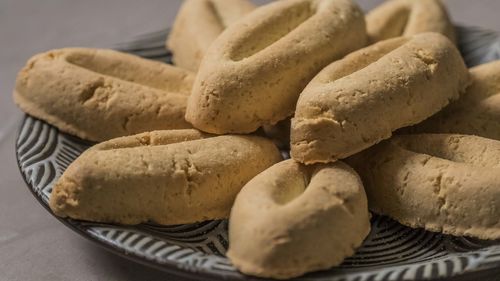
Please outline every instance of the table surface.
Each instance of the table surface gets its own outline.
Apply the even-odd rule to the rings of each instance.
[[[0,280],[14,281],[47,280],[55,281],[60,280],[124,281],[139,280],[184,280],[159,271],[145,267],[109,253],[70,230],[50,215],[36,200],[29,191],[21,177],[16,164],[14,149],[15,133],[22,117],[21,111],[16,108],[12,101],[11,94],[14,85],[16,74],[30,56],[49,49],[72,46],[97,47],[111,47],[116,43],[125,42],[136,35],[160,30],[171,26],[181,1],[149,0],[145,1],[123,0],[94,0],[80,1],[46,0],[0,0],[0,189],[2,193],[0,197]],[[447,0],[452,19],[457,23],[484,27],[500,31],[500,22],[496,19],[500,8],[500,0]],[[360,4],[366,11],[381,2],[380,0],[359,0]],[[259,4],[267,1],[256,1]]]

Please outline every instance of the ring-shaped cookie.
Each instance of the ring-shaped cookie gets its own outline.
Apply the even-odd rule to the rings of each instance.
[[[358,172],[363,180],[371,211],[391,217],[403,224],[412,227],[420,227],[432,231],[461,236],[465,235],[483,239],[500,239],[500,141],[474,136],[438,134],[419,134],[415,135],[398,135],[347,160]]]
[[[354,254],[370,230],[370,219],[365,192],[359,177],[353,169],[341,162],[306,166],[291,160],[286,160],[271,167],[258,175],[245,185],[237,197],[231,212],[229,224],[229,248],[227,255],[235,266],[243,273],[256,276],[283,279],[299,276],[307,272],[330,268],[341,263],[345,258]]]
[[[50,207],[57,216],[93,221],[132,224],[151,222],[168,225],[192,223],[200,221],[227,218],[235,197],[245,183],[259,173],[282,159],[279,151],[270,140],[254,136],[210,136],[193,129],[183,130],[157,131],[113,139],[99,144],[86,151],[73,162],[56,182],[50,198]]]
[[[366,40],[364,17],[358,6],[350,0],[291,0],[274,2],[256,9],[241,20],[226,29],[213,43],[202,61],[187,107],[186,118],[194,127],[207,132],[219,134],[230,133],[250,133],[265,125],[272,125],[293,114],[297,98],[302,90],[314,75],[326,65],[352,51],[364,47]]]
[[[91,141],[102,141],[117,137],[159,129],[176,129],[191,128],[190,124],[185,121],[184,116],[187,100],[195,77],[191,72],[162,63],[111,50],[101,49],[67,48],[39,54],[30,59],[18,75],[14,95],[14,100],[22,110],[31,115],[46,121],[63,131]]]
[[[439,111],[451,101],[457,99],[460,93],[464,92],[469,80],[468,71],[458,50],[447,38],[437,33],[422,33],[409,38],[396,38],[380,42],[350,54],[343,59],[335,62],[323,69],[306,87],[298,100],[295,115],[292,120],[291,135],[291,154],[294,159],[303,163],[330,162],[347,157],[391,136],[392,132],[400,128],[419,123]]]
[[[372,43],[379,41],[401,36],[411,36],[419,33],[430,32],[435,32],[440,33],[446,36],[453,42],[455,42],[455,32],[453,24],[451,22],[445,7],[440,0],[389,0],[368,13],[366,17],[367,33]]]

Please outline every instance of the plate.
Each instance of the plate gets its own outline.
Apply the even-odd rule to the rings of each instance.
[[[493,276],[500,276],[500,241],[484,241],[462,237],[455,237],[406,227],[386,217],[374,216],[372,220],[372,230],[362,246],[353,257],[346,259],[343,264],[330,270],[312,273],[296,279],[312,281],[361,281],[384,280],[392,281],[415,280],[476,280]],[[63,223],[78,233],[111,251],[141,263],[152,266],[171,273],[200,280],[257,280],[241,274],[234,268],[224,254],[228,246],[227,227],[227,220],[210,221],[195,224],[172,226],[162,226],[151,224],[132,226],[96,223],[57,218]],[[16,154],[21,173],[32,193],[49,212],[48,201],[53,185],[68,166],[75,159],[93,144],[61,132],[56,128],[40,120],[26,115],[19,130],[16,145]],[[500,58],[500,38],[496,33],[478,28],[457,27],[459,38],[459,46],[467,64],[473,66]],[[117,49],[152,59],[171,63],[171,54],[163,47],[168,30],[144,35],[136,38],[130,43],[119,45]]]

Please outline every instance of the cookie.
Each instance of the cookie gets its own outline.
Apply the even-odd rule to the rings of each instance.
[[[370,209],[379,214],[386,215],[407,226],[459,236],[468,236],[484,239],[500,239],[500,141],[473,136],[438,134],[398,135],[347,160],[358,171],[363,180],[368,198]]]
[[[419,33],[432,32],[440,33],[446,36],[454,43],[456,39],[454,26],[451,22],[445,7],[440,0],[389,0],[384,3],[367,14],[366,19],[367,31],[371,42],[374,43],[379,41],[401,36],[411,36]]]
[[[203,59],[200,69],[197,75],[187,107],[186,118],[194,127],[207,132],[216,134],[253,132],[263,125],[273,125],[293,114],[297,98],[302,90],[314,75],[326,65],[352,51],[365,46],[366,40],[364,17],[359,7],[350,0],[291,0],[289,1],[277,1],[258,8],[228,28],[216,39]]]
[[[127,224],[136,224],[146,222],[168,225],[193,223],[201,221],[227,218],[236,195],[247,182],[260,172],[282,159],[279,151],[270,140],[254,136],[210,136],[193,129],[187,130],[156,131],[114,139],[97,145],[86,151],[72,163],[58,180],[55,185],[50,198],[50,207],[57,216],[91,221]]]
[[[162,63],[144,59],[131,55],[111,50],[99,49],[68,48],[51,51],[34,56],[18,74],[14,95],[14,99],[17,105],[28,114],[52,124],[62,131],[90,141],[102,141],[117,137],[158,129],[176,129],[191,128],[190,124],[184,120],[184,116],[187,100],[190,93],[194,77],[191,72]]]
[[[420,124],[408,129],[408,132],[449,133],[454,133],[480,136],[493,139],[500,140],[500,61],[496,61],[475,67],[470,70],[472,84],[467,89],[466,93],[457,101],[451,104],[442,111]]]
[[[245,185],[237,197],[231,212],[229,223],[229,248],[227,255],[235,267],[243,273],[260,277],[286,279],[299,276],[312,271],[327,269],[340,263],[347,257],[352,255],[370,231],[370,217],[365,193],[359,176],[348,166],[342,162],[305,166],[290,159],[274,165],[258,175]]]
[[[305,88],[298,101],[291,129],[291,154],[294,159],[303,163],[331,162],[345,158],[390,137],[394,130],[419,123],[439,111],[451,101],[457,99],[469,83],[468,71],[458,50],[445,36],[435,33],[424,33],[407,38],[397,38],[383,41],[353,53],[323,69]]]
[[[254,9],[255,7],[249,0],[186,0],[183,3],[178,13],[166,43],[167,48],[171,50],[173,54],[173,61],[175,65],[193,71],[197,71],[202,58],[210,45],[220,34],[224,29],[232,24]]]

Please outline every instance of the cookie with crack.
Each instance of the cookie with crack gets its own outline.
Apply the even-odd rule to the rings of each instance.
[[[310,79],[327,64],[342,57],[348,53],[364,46],[366,42],[366,34],[363,14],[357,5],[350,0],[291,0],[274,2],[256,9],[241,20],[227,28],[213,43],[204,58],[194,84],[192,93],[189,99],[186,114],[186,118],[194,127],[207,132],[216,134],[237,133],[250,133],[265,125],[273,125],[293,114],[297,98]]]
[[[370,230],[370,217],[365,193],[360,178],[352,168],[341,162],[306,166],[291,160],[286,160],[272,166],[249,181],[238,195],[232,208],[229,223],[229,248],[227,255],[236,268],[246,274],[269,278],[286,279],[299,276],[312,271],[327,269],[341,263],[345,258],[354,254],[356,248],[360,246]]]
[[[427,32],[435,32],[440,33],[448,37],[452,42],[456,41],[455,30],[444,5],[440,0],[390,0],[385,2],[368,13],[366,17],[367,31],[371,42],[374,43],[379,41],[401,36],[410,36]]]
[[[363,181],[371,210],[379,214],[386,215],[407,226],[459,236],[468,236],[484,239],[500,239],[500,141],[474,136],[439,134],[419,134],[417,135],[399,135],[348,159],[347,162],[357,170]]]
[[[208,135],[192,129],[188,130],[155,131],[132,136],[122,137],[98,144],[86,151],[73,162],[56,182],[50,198],[50,207],[57,216],[84,220],[125,224],[136,224],[146,222],[168,225],[192,223],[201,221],[227,218],[236,195],[247,182],[259,173],[282,159],[279,151],[270,140],[254,136],[216,136]]]
[[[24,68],[18,73],[14,95],[14,99],[17,105],[28,114],[52,124],[62,131],[72,134],[84,139],[94,141],[102,141],[117,137],[148,131],[162,129],[183,129],[192,127],[184,118],[187,99],[190,93],[194,77],[191,72],[166,64],[111,50],[103,49],[67,48],[45,52],[32,57]]]
[[[468,71],[458,50],[446,37],[437,33],[422,33],[408,38],[402,37],[383,41],[350,54],[326,67],[309,83],[300,96],[291,128],[291,155],[297,161],[308,164],[322,162],[331,162],[345,158],[390,137],[395,130],[418,123],[438,112],[452,101],[457,99],[469,83]]]

